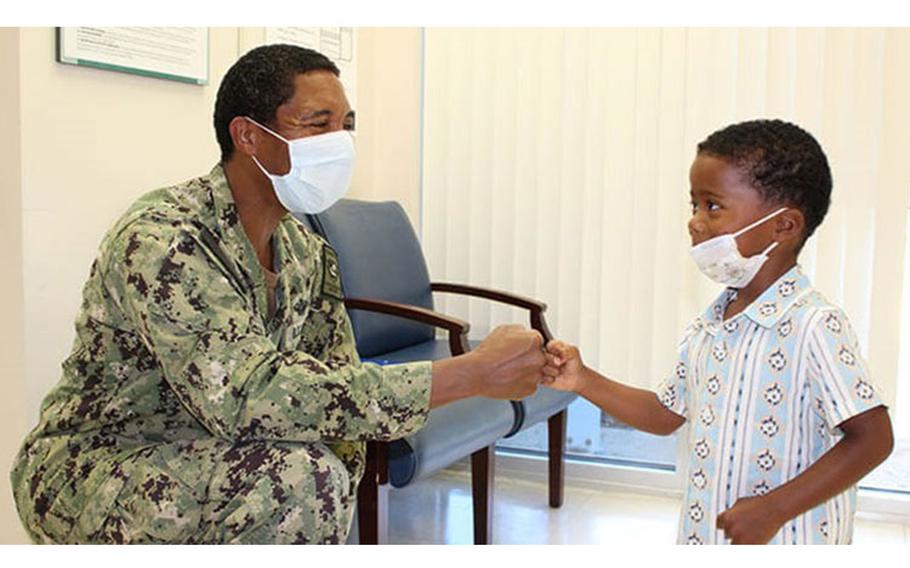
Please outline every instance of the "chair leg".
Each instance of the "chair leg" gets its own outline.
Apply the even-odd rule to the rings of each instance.
[[[472,454],[471,458],[472,470],[473,511],[474,523],[474,544],[492,544],[492,521],[495,461],[495,445],[491,445]]]
[[[388,484],[379,482],[376,460],[372,455],[372,448],[369,448],[366,470],[358,486],[357,495],[357,503],[359,539],[360,544],[388,544]]]
[[[549,480],[549,501],[550,507],[557,508],[563,504],[564,498],[564,464],[567,417],[567,411],[564,410],[548,418]]]

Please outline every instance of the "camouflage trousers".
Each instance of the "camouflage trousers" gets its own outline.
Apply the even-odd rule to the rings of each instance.
[[[222,440],[206,439],[159,445],[141,450],[122,465],[126,480],[114,499],[111,507],[93,519],[82,518],[68,535],[39,534],[39,541],[97,543],[344,543],[351,525],[357,483],[341,460],[325,445],[258,441],[233,445]],[[32,531],[41,533],[41,528],[26,522]]]

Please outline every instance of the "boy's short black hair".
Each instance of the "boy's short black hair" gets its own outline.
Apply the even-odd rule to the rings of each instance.
[[[237,116],[248,116],[263,124],[271,123],[278,107],[288,101],[294,95],[296,75],[318,70],[328,71],[339,77],[339,69],[330,59],[316,51],[302,47],[284,44],[274,44],[256,47],[238,59],[226,73],[219,87],[214,110],[214,125],[223,163],[233,155],[234,146],[229,129],[230,122]]]
[[[697,146],[698,153],[705,153],[731,162],[742,171],[746,178],[767,202],[796,207],[804,214],[806,224],[805,233],[799,249],[821,223],[829,208],[832,185],[832,177],[827,158],[820,145],[811,134],[794,124],[779,120],[763,120],[744,122],[728,126],[711,134]]]

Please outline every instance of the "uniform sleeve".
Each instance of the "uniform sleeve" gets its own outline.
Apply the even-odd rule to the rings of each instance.
[[[688,419],[687,397],[688,393],[687,381],[690,373],[688,356],[690,340],[694,333],[694,327],[690,325],[684,334],[678,346],[676,363],[672,373],[658,384],[655,390],[657,396],[661,404],[670,411],[684,418]]]
[[[112,249],[105,277],[108,287],[160,363],[166,381],[183,404],[213,435],[234,441],[254,439],[301,441],[388,440],[403,437],[419,429],[427,418],[431,385],[431,364],[427,362],[384,368],[355,360],[351,365],[331,367],[304,351],[279,351],[267,335],[251,294],[245,294],[217,255],[189,231],[176,229],[162,235],[160,224],[140,222],[123,233]]]
[[[839,309],[825,311],[812,323],[807,331],[809,365],[810,391],[814,398],[814,410],[832,432],[841,423],[852,417],[883,404],[869,374],[866,362],[862,356],[857,338],[844,312]]]

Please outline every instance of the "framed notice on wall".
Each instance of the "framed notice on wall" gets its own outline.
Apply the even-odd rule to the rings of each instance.
[[[208,28],[172,27],[58,27],[57,32],[57,62],[129,73],[201,85],[208,84]]]
[[[351,27],[268,27],[265,34],[265,44],[284,43],[310,48],[318,51],[333,61],[339,69],[341,74],[340,78],[351,107],[356,109],[356,87],[357,69],[356,46],[356,29]]]

